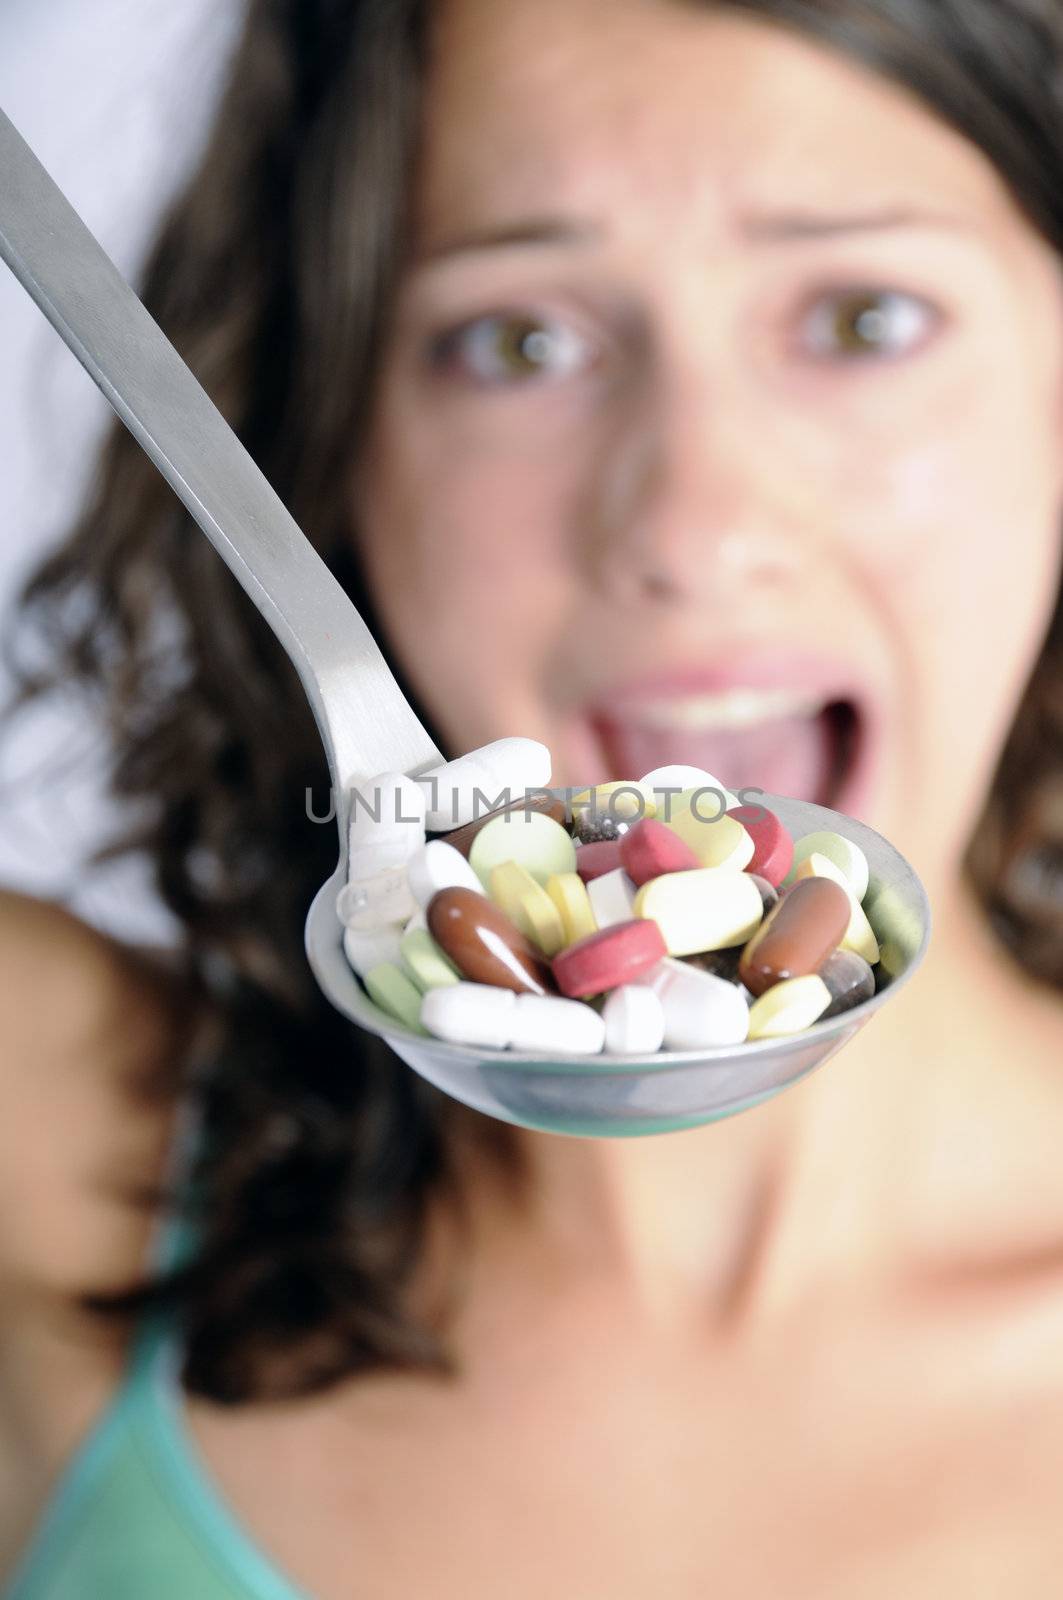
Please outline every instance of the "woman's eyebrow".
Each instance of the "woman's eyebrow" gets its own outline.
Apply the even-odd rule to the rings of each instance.
[[[897,207],[854,213],[833,213],[810,211],[748,211],[738,217],[736,227],[738,236],[749,243],[766,244],[831,238],[845,235],[930,227],[969,231],[973,223],[959,216],[911,207]],[[585,246],[602,240],[607,232],[603,224],[588,220],[546,216],[470,230],[416,252],[414,265],[423,266],[465,255],[512,248],[556,245]]]
[[[573,219],[543,217],[471,230],[415,253],[415,264],[422,265],[470,253],[524,246],[591,243],[604,236],[604,228],[590,221],[580,222]]]
[[[960,216],[908,206],[897,206],[874,211],[835,214],[799,211],[747,213],[739,219],[739,232],[752,242],[773,242],[833,237],[837,235],[929,227],[968,231],[972,226],[971,221]]]

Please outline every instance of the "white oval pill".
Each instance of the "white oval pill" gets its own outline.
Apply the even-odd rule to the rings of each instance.
[[[660,928],[670,956],[680,956],[730,948],[745,943],[759,927],[763,916],[763,901],[757,883],[749,874],[712,869],[697,869],[666,874],[641,887],[634,900],[633,915],[655,920]]]
[[[815,852],[833,863],[843,874],[846,886],[859,904],[868,892],[870,871],[866,855],[855,843],[835,831],[819,831],[795,839],[793,867],[785,882],[794,881],[797,867]]]
[[[416,905],[409,887],[406,867],[398,867],[386,871],[366,880],[353,880],[342,889],[337,898],[337,911],[340,919],[346,926],[362,931],[371,931],[406,921],[416,911]]]
[[[440,839],[423,845],[410,859],[407,869],[410,890],[421,908],[426,907],[435,894],[446,888],[462,887],[484,894],[484,886],[464,855],[453,846]]]
[[[552,760],[548,747],[538,741],[516,737],[501,739],[418,775],[416,781],[426,791],[426,825],[430,831],[448,831],[480,818],[502,805],[524,799],[525,790],[543,788],[549,784]]]
[[[402,936],[421,929],[427,930],[427,919],[424,907],[419,907],[403,926],[401,930]]]
[[[822,979],[816,973],[779,981],[754,1001],[749,1014],[749,1039],[783,1037],[800,1032],[814,1024],[828,1008],[831,1002],[830,992]]]
[[[677,963],[676,968],[654,986],[663,1006],[665,1022],[664,1043],[667,1049],[678,1050],[731,1046],[743,1043],[748,1036],[750,1011],[740,989],[728,981],[689,965]]]
[[[635,917],[634,903],[637,891],[634,883],[623,869],[618,868],[587,883],[588,896],[596,925],[599,930],[631,920]]]
[[[376,966],[387,964],[398,966],[401,961],[401,930],[396,926],[389,926],[380,929],[363,931],[348,927],[344,929],[343,940],[344,952],[353,970],[362,978]]]
[[[508,1044],[517,994],[512,990],[462,981],[454,986],[431,989],[421,1002],[420,1019],[422,1026],[438,1038],[454,1043],[503,1050]]]
[[[605,1040],[605,1024],[600,1014],[579,1000],[518,993],[510,1021],[509,1048],[524,1050],[543,1050],[573,1055],[593,1055],[602,1051]]]
[[[664,1040],[665,1020],[663,1003],[652,986],[631,983],[613,990],[606,999],[602,1015],[605,1026],[605,1050],[611,1054],[651,1054],[659,1051]]]

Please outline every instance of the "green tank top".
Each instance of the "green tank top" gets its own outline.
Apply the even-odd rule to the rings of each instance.
[[[83,1442],[62,1477],[3,1596],[5,1600],[312,1600],[289,1580],[256,1545],[211,1480],[185,1422],[180,1384],[181,1349],[177,1331],[161,1313],[145,1317],[137,1332],[123,1382],[109,1406]],[[172,1220],[161,1225],[154,1254],[156,1267],[164,1267],[195,1246],[189,1224]]]

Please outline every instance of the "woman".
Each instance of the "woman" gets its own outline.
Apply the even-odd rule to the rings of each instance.
[[[500,1127],[442,1099],[326,1007],[300,957],[301,918],[332,863],[333,835],[305,814],[324,765],[299,687],[256,614],[128,439],[110,441],[96,502],[27,600],[54,642],[58,672],[100,694],[114,739],[116,793],[145,803],[142,843],[187,934],[180,964],[114,945],[54,908],[9,895],[1,903],[5,1022],[2,1450],[11,1484],[5,1530],[17,1600],[93,1597],[627,1596],[1047,1596],[1058,1588],[1063,1411],[1063,1012],[1060,528],[1063,505],[1063,195],[1058,172],[1063,24],[1053,0],[440,0],[435,6],[261,2],[252,11],[211,147],[155,250],[146,298],[388,646],[438,744],[453,754],[516,731],[551,745],[555,784],[634,775],[668,758],[861,813],[915,860],[935,905],[935,939],[921,976],[834,1063],[774,1102],[711,1128],[632,1142],[569,1140]],[[163,1190],[192,1146],[187,1107],[201,1114],[183,1266],[138,1292]]]

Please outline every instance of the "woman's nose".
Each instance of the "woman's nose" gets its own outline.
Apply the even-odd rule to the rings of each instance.
[[[581,520],[581,545],[585,579],[599,595],[615,604],[675,606],[712,599],[717,607],[783,587],[793,579],[803,559],[801,531],[769,453],[760,450],[736,416],[711,415],[688,395],[685,403],[642,408],[614,432],[591,478],[590,504]]]

